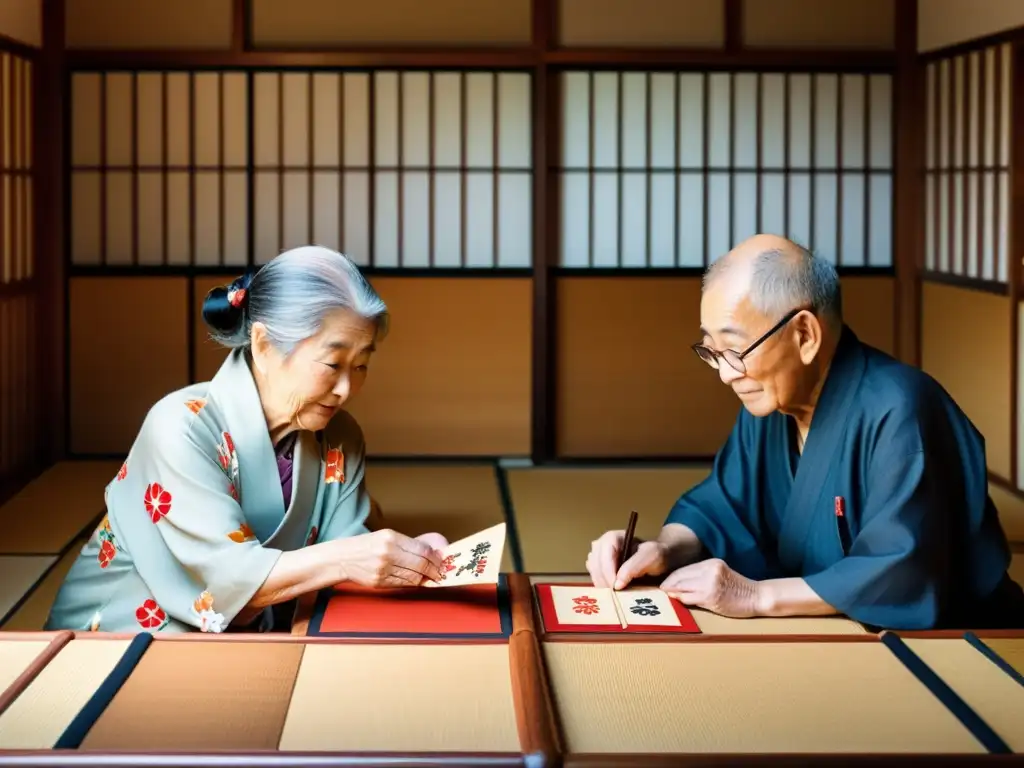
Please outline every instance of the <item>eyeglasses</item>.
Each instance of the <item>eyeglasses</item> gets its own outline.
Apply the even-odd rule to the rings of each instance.
[[[691,347],[697,355],[712,368],[719,369],[719,359],[724,359],[729,366],[739,373],[746,374],[744,359],[758,347],[775,334],[799,313],[806,310],[806,308],[799,308],[791,311],[787,314],[773,327],[749,346],[742,353],[730,349],[719,351],[698,343]]]

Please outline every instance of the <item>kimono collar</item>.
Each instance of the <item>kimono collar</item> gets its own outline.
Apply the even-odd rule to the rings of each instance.
[[[245,350],[237,349],[231,352],[211,382],[209,394],[223,415],[238,458],[241,504],[246,520],[260,541],[266,541],[277,529],[285,514],[275,450],[270,438],[262,403],[250,368]]]

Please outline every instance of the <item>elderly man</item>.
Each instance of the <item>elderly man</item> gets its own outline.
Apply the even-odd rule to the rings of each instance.
[[[842,319],[839,279],[831,265],[783,238],[761,235],[741,244],[707,270],[701,306],[702,341],[692,348],[736,394],[744,406],[707,479],[677,500],[657,540],[642,542],[616,573],[624,532],[611,530],[595,542],[586,564],[595,585],[620,589],[637,577],[666,575],[661,588],[682,602],[734,617],[844,614],[871,626],[902,629],[1024,627],[1024,592],[1006,574],[1011,554],[988,491],[984,440],[948,394],[928,375],[862,343]]]

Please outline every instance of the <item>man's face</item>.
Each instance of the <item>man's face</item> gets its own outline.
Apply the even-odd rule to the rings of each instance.
[[[788,323],[743,358],[738,371],[723,357],[718,357],[718,372],[722,381],[733,389],[746,409],[755,416],[766,416],[777,410],[784,410],[798,393],[804,366],[801,359],[798,333]],[[781,317],[766,317],[751,306],[747,298],[745,286],[729,274],[707,287],[701,302],[701,327],[704,346],[719,352],[732,350],[734,359],[778,323]]]

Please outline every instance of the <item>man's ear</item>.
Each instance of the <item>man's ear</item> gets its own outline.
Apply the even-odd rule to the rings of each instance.
[[[803,311],[794,318],[794,324],[797,335],[800,357],[803,364],[808,365],[815,359],[822,345],[823,335],[823,328],[817,316],[811,312]]]

